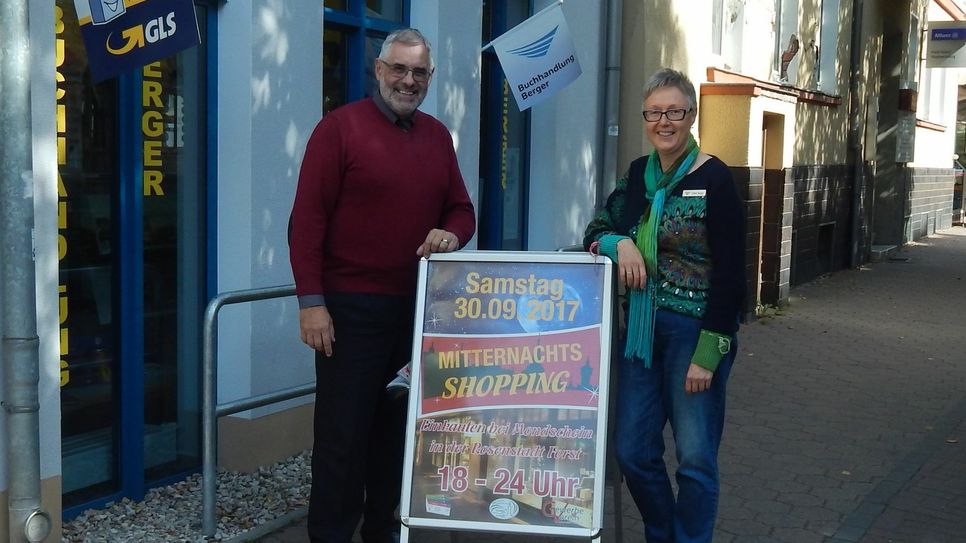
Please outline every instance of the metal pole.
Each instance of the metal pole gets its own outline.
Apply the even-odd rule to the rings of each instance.
[[[852,16],[850,52],[849,107],[850,125],[848,135],[848,151],[852,164],[852,191],[850,201],[850,237],[849,264],[850,268],[856,268],[863,262],[860,253],[862,195],[864,172],[864,148],[862,138],[860,101],[860,76],[862,68],[861,63],[863,16],[863,0],[852,0]]]
[[[39,435],[39,342],[37,334],[34,247],[34,193],[32,169],[32,137],[30,107],[30,72],[28,3],[22,0],[8,0],[0,3],[0,88],[4,99],[0,114],[0,132],[5,140],[0,145],[0,258],[2,262],[3,297],[2,323],[3,327],[2,352],[5,386],[3,407],[6,414],[9,541],[13,543],[42,541],[50,532],[50,517],[41,510]]]
[[[211,300],[206,309],[203,325],[202,390],[202,503],[202,531],[204,536],[213,537],[217,531],[216,514],[217,425],[218,411],[217,400],[217,319],[220,309],[225,305],[290,296],[295,294],[295,286],[289,285],[222,293]]]
[[[605,96],[604,115],[605,123],[603,139],[603,179],[598,183],[597,206],[598,210],[603,207],[605,198],[615,188],[617,179],[617,163],[619,127],[620,122],[619,116],[621,45],[622,34],[621,30],[622,10],[623,0],[608,0],[606,7],[607,15],[605,82]]]

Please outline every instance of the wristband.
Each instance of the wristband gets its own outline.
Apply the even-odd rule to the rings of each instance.
[[[702,329],[693,355],[692,356],[691,362],[710,371],[714,372],[723,357],[730,352],[731,348],[732,338],[726,335]]]

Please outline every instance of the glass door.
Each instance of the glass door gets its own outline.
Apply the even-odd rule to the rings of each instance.
[[[125,496],[139,501],[147,487],[200,466],[200,328],[207,295],[206,222],[208,171],[206,8],[197,8],[203,44],[102,84],[91,84],[73,0],[56,0],[57,102],[59,189],[62,451],[64,513],[68,518],[88,507]]]
[[[200,367],[202,315],[206,303],[204,274],[205,266],[206,145],[205,68],[204,50],[200,46],[148,66],[142,72],[142,120],[143,142],[142,261],[143,277],[144,477],[149,481],[177,473],[200,465]],[[203,11],[199,10],[199,25],[204,26]]]
[[[57,0],[56,5],[56,41],[57,105],[59,299],[63,476],[63,490],[66,504],[84,501],[119,490],[119,464],[115,437],[119,434],[118,397],[120,371],[117,308],[118,253],[116,243],[120,158],[117,152],[119,87],[116,79],[96,85],[90,83],[84,49],[72,0]]]
[[[482,71],[480,177],[480,204],[478,240],[480,249],[503,250],[525,250],[527,246],[528,183],[529,160],[528,148],[530,119],[529,111],[520,112],[511,94],[511,90],[495,53],[489,48],[483,52]],[[485,0],[483,6],[483,40],[485,45],[530,16],[532,6],[530,0]]]

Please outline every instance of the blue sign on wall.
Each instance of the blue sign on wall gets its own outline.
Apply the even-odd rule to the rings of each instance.
[[[931,30],[931,36],[933,40],[966,40],[966,29],[962,28],[936,28]]]
[[[192,0],[74,0],[89,62],[89,67],[93,81],[98,82],[169,56],[200,43],[200,36]]]

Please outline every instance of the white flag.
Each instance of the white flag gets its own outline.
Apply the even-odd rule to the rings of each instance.
[[[582,73],[568,26],[559,2],[536,14],[505,33],[492,42],[519,108],[522,111],[548,98],[572,82]]]

